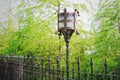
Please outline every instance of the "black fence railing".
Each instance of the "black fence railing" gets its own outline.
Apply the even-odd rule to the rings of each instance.
[[[66,68],[60,66],[60,61],[58,57],[56,60],[56,61],[51,60],[51,58],[45,59],[47,58],[41,57],[40,59],[33,57],[18,57],[16,56],[12,57],[8,56],[10,57],[0,57],[0,80],[120,80],[120,76],[116,74],[115,75],[115,71],[111,69],[110,71],[106,59],[105,61],[102,67],[102,64],[101,67],[103,69],[98,69],[97,73],[95,69],[96,68],[93,64],[92,58],[90,61],[89,68],[90,66],[89,70],[85,69],[86,70],[82,71],[81,66],[79,57],[74,68],[70,68],[69,73],[69,79],[66,78],[66,72],[67,74]]]

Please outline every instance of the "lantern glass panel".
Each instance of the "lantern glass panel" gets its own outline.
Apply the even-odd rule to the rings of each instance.
[[[72,14],[67,14],[67,20],[74,20],[74,15]]]
[[[67,28],[71,28],[74,29],[74,23],[72,22],[67,22]]]
[[[59,28],[63,28],[64,26],[64,22],[59,22]]]
[[[59,21],[64,20],[64,15],[59,15]]]

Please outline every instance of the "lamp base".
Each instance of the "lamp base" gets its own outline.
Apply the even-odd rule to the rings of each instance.
[[[71,37],[74,31],[75,30],[64,30],[65,31],[62,31],[63,36],[64,35],[65,42],[69,43]]]

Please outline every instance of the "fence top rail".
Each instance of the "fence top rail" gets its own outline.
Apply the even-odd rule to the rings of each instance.
[[[28,57],[20,56],[0,56],[0,58],[9,58],[20,59],[20,58],[23,59]]]
[[[38,59],[38,57],[26,56],[0,56],[0,58],[7,58],[20,59],[28,59],[29,58],[30,59],[35,58],[33,59]]]

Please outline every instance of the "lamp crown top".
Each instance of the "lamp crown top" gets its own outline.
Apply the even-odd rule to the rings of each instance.
[[[80,16],[79,12],[76,8],[74,11],[79,15],[77,16]]]

